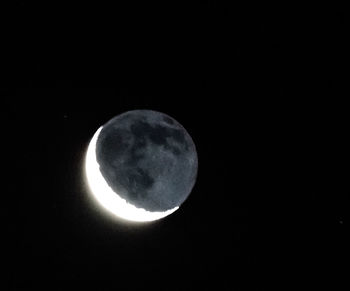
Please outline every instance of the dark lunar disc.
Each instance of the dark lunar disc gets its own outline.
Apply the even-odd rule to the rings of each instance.
[[[143,208],[149,211],[165,211],[181,205],[189,195],[194,185],[196,179],[198,164],[196,149],[190,136],[181,124],[166,114],[149,110],[135,110],[124,113],[113,118],[104,125],[98,137],[96,147],[96,155],[100,170],[105,180],[115,193],[138,208]]]

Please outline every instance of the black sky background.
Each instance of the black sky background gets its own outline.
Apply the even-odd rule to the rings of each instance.
[[[348,222],[345,216],[348,209],[347,161],[348,110],[346,104],[344,62],[347,19],[340,7],[281,7],[226,5],[213,1],[150,3],[125,2],[113,5],[61,2],[28,2],[14,1],[11,7],[5,7],[2,30],[1,101],[4,187],[2,209],[4,256],[4,290],[64,290],[76,288],[96,290],[135,290],[147,289],[178,290],[268,290],[276,286],[281,290],[294,286],[331,286],[333,290],[344,290],[346,229]],[[91,137],[100,126],[116,115],[132,109],[149,109],[161,111],[175,118],[187,129],[196,144],[199,158],[198,179],[191,195],[177,212],[160,221],[144,225],[136,225],[115,220],[90,199],[83,172],[84,155]]]

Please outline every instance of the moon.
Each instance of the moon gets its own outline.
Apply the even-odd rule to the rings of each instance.
[[[88,147],[85,160],[85,174],[91,193],[98,203],[115,216],[129,221],[144,222],[157,220],[165,217],[176,211],[188,197],[196,182],[198,167],[198,158],[195,145],[190,135],[182,125],[169,115],[160,112],[149,110],[133,110],[118,115],[110,120],[96,131],[91,140]]]

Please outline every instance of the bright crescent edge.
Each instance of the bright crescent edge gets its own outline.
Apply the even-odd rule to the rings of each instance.
[[[138,208],[129,203],[115,192],[112,189],[107,183],[100,171],[100,167],[97,161],[96,154],[96,145],[99,134],[103,127],[100,127],[96,132],[90,142],[87,150],[85,162],[85,172],[90,191],[97,202],[114,215],[125,220],[136,222],[147,222],[157,220],[165,217],[177,210],[179,207],[173,208],[164,212],[150,212],[142,208]]]

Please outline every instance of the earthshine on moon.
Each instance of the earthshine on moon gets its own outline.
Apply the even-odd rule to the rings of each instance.
[[[92,194],[101,205],[113,214],[123,219],[140,222],[153,221],[164,217],[176,211],[189,195],[195,183],[198,167],[198,161],[196,149],[192,139],[184,127],[171,117],[163,113],[149,110],[132,110],[124,113],[113,118],[97,130],[90,142],[86,155],[85,166],[86,178]]]

